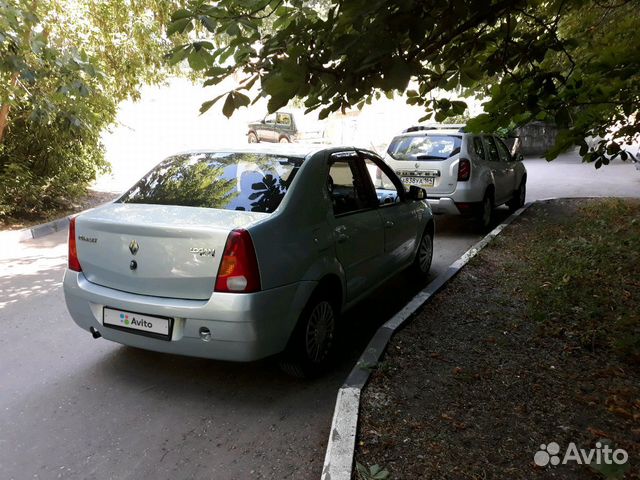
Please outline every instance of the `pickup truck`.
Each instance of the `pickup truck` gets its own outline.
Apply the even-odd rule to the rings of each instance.
[[[324,135],[322,129],[316,127],[310,128],[302,128],[302,122],[296,122],[296,116],[290,112],[276,112],[265,116],[262,120],[250,123],[248,126],[248,131],[247,135],[248,143],[270,142],[279,143],[289,143],[302,141],[307,142],[322,142]],[[299,120],[302,117],[298,116]]]

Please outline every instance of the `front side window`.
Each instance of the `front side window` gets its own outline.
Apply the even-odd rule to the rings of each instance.
[[[334,158],[330,160],[329,169],[329,173],[327,179],[327,188],[329,192],[333,207],[334,214],[339,215],[369,209],[376,206],[376,202],[373,197],[371,185],[368,176],[363,176],[361,160],[357,157],[349,157],[345,158]]]
[[[387,173],[378,165],[370,159],[365,159],[365,164],[367,171],[376,191],[376,193],[379,205],[386,205],[393,204],[400,199],[404,188],[400,183],[398,184],[394,183]]]
[[[270,213],[279,206],[296,174],[302,162],[302,158],[268,154],[248,153],[209,152],[178,155],[164,160],[121,197],[117,202],[143,204],[174,205]]]
[[[388,148],[387,152],[393,159],[398,160],[416,161],[425,160],[444,160],[453,156],[459,153],[462,141],[462,137],[458,135],[411,135],[409,136],[401,136],[394,138]]]
[[[270,114],[265,117],[264,122],[270,124],[274,124],[276,121],[276,115],[274,114]]]

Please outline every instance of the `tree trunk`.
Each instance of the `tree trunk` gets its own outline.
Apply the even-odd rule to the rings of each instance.
[[[3,104],[0,108],[0,144],[2,144],[7,126],[8,126],[9,115],[10,109],[10,105],[8,102]],[[15,87],[18,81],[18,72],[14,72],[11,79],[11,88]]]

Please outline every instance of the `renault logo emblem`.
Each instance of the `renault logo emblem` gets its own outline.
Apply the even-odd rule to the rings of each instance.
[[[132,240],[129,245],[129,249],[132,255],[134,255],[138,252],[139,248],[139,246],[136,240]]]
[[[418,169],[419,167],[419,163],[415,163],[415,168]]]

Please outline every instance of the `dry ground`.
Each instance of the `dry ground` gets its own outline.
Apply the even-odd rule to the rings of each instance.
[[[412,319],[392,340],[363,394],[356,459],[359,471],[355,478],[426,479],[603,479],[602,467],[576,464],[541,467],[534,465],[534,455],[543,443],[558,442],[562,451],[573,441],[579,448],[592,449],[597,441],[605,440],[629,453],[628,467],[606,473],[606,478],[640,478],[640,201],[605,200],[559,201],[534,206],[466,266],[457,277]],[[376,476],[367,473],[374,464],[382,469]]]

